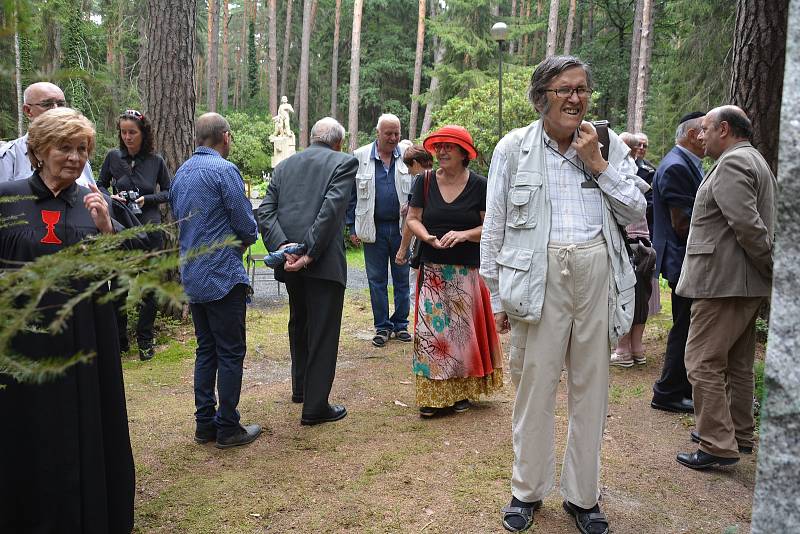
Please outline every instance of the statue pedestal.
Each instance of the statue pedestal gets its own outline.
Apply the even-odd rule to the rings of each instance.
[[[274,135],[269,138],[273,145],[272,167],[274,168],[282,161],[295,154],[295,139],[294,135],[288,136],[283,135],[281,136],[274,136]]]

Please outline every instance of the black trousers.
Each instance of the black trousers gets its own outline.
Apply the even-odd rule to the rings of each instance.
[[[688,380],[685,364],[685,351],[690,322],[692,299],[679,296],[675,292],[676,283],[670,283],[672,308],[673,326],[668,335],[664,364],[661,377],[653,386],[653,400],[663,402],[677,402],[684,398],[692,399],[692,387]]]
[[[337,282],[309,277],[303,274],[287,272],[284,277],[289,298],[290,312],[288,327],[291,354],[292,390],[294,396],[303,396],[303,415],[312,417],[326,413],[329,405],[328,400],[334,378],[337,358],[345,288]]]
[[[138,314],[138,321],[136,327],[136,334],[138,346],[141,348],[149,347],[153,344],[154,336],[154,325],[157,313],[157,302],[154,293],[150,291],[146,291],[142,293],[142,300],[137,304]],[[128,325],[126,303],[128,293],[125,291],[115,299],[114,304],[117,320],[119,338],[121,347],[128,347],[127,330]],[[119,281],[115,278],[111,283],[112,290],[119,288]]]

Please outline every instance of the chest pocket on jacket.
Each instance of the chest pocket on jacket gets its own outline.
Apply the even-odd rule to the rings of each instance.
[[[507,226],[514,228],[532,228],[536,226],[538,218],[542,192],[543,178],[541,172],[519,171],[516,176],[513,187],[509,190],[507,206]]]
[[[368,175],[362,174],[356,175],[356,182],[357,192],[358,198],[362,199],[366,199],[370,197],[370,190],[372,177]]]

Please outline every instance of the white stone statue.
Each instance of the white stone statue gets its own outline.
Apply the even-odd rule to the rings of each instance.
[[[295,136],[290,127],[290,113],[294,113],[293,107],[289,104],[287,96],[282,96],[277,115],[272,118],[275,125],[274,133],[269,137],[274,146],[272,161],[273,168],[282,161],[295,153]]]

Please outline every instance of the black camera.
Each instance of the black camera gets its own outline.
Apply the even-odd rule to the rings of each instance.
[[[127,191],[120,191],[118,194],[126,203],[129,208],[133,214],[138,216],[142,214],[142,210],[136,202],[140,195],[138,191],[129,190]]]

